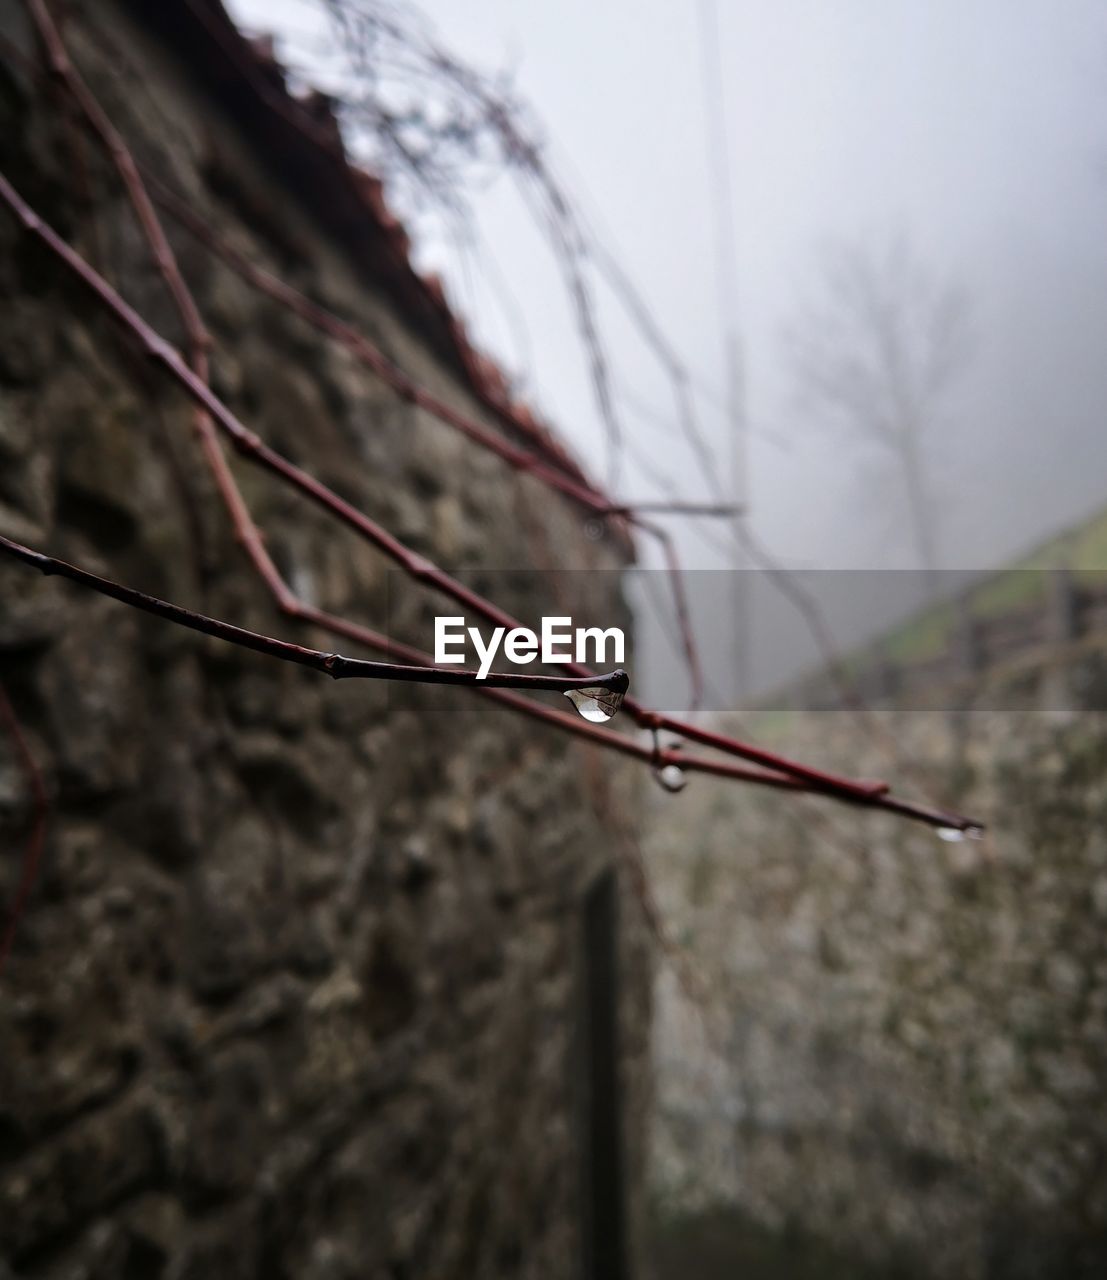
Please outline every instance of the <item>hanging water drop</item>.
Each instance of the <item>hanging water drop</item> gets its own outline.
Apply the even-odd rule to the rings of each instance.
[[[976,825],[970,825],[963,828],[949,827],[940,827],[936,829],[936,835],[945,842],[956,843],[968,840],[981,840],[984,836],[984,829]]]
[[[675,763],[670,763],[659,768],[655,767],[652,773],[655,779],[663,789],[674,794],[683,790],[687,784],[688,779],[683,769]]]
[[[937,837],[945,842],[954,843],[963,842],[966,838],[965,833],[962,829],[953,827],[939,827],[936,830]]]
[[[623,693],[599,687],[587,687],[578,689],[564,690],[565,695],[574,705],[581,716],[586,720],[593,723],[603,723],[609,721],[617,712],[622,702]]]
[[[563,690],[564,694],[574,705],[583,718],[592,723],[603,723],[610,720],[619,710],[629,685],[629,678],[624,670],[619,669],[602,678],[606,682],[601,685],[579,687]]]

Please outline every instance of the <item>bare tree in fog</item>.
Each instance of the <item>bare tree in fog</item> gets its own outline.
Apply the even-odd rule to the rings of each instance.
[[[875,443],[898,472],[906,504],[907,532],[932,596],[937,591],[940,550],[927,460],[934,455],[932,439],[951,389],[966,362],[970,346],[967,307],[963,294],[947,282],[936,279],[900,238],[881,250],[863,242],[837,241],[829,247],[814,292],[787,332],[788,356],[802,408],[842,433],[843,439]]]

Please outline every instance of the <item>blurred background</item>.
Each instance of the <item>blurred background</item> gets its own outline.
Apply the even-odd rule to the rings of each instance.
[[[988,825],[980,840],[908,825],[891,816],[694,777],[677,795],[652,786],[629,801],[667,945],[650,968],[640,938],[624,945],[634,1053],[620,1058],[628,1119],[631,1258],[659,1280],[679,1277],[964,1277],[968,1280],[1046,1280],[1107,1275],[1107,932],[1107,235],[1107,12],[1097,0],[777,0],[631,0],[461,4],[440,0],[226,0],[257,56],[374,176],[411,239],[411,263],[439,284],[474,346],[496,362],[508,397],[551,424],[616,505],[654,511],[680,559],[705,680],[697,697],[663,545],[639,536],[628,568],[620,519],[547,520],[545,549],[559,569],[588,569],[601,610],[624,590],[636,627],[635,688],[647,701],[851,777],[886,777],[909,796],[969,813]],[[524,591],[497,480],[444,452],[420,471],[417,447],[392,423],[404,461],[383,501],[400,529],[498,595]],[[334,566],[326,573],[285,529],[277,538],[297,584],[366,599]],[[458,811],[435,810],[435,839],[469,841],[482,779],[457,766]],[[396,965],[436,974],[414,914],[374,975],[392,993]],[[519,1042],[565,1031],[566,1011],[553,1005],[478,1060],[503,1066]],[[562,1274],[474,1246],[472,1275]],[[424,872],[408,838],[423,819],[404,812],[396,845],[405,893]],[[265,379],[216,371],[249,408],[266,405]],[[267,237],[273,210],[237,193],[244,224]],[[515,795],[505,847],[528,842],[528,802]],[[513,1128],[522,1165],[545,1131],[533,1114]],[[457,1211],[474,1240],[513,1214]],[[219,322],[251,330],[239,311],[206,282]],[[285,786],[266,762],[247,766],[271,800]],[[599,802],[596,830],[572,836],[591,850],[612,836]],[[221,200],[236,184],[208,167],[203,179]],[[411,1217],[409,1240],[431,1239],[433,1217]],[[345,286],[332,266],[318,277],[339,298]],[[557,950],[534,974],[572,968]],[[417,1275],[392,1259],[374,1275]],[[500,908],[500,866],[484,874]],[[609,902],[590,927],[614,930]],[[297,240],[271,239],[295,265]]]
[[[663,967],[656,995],[653,1229],[664,1275],[801,1275],[1090,1276],[1107,1268],[1107,1135],[1099,1092],[1107,1051],[1106,895],[1102,571],[1107,563],[1107,236],[1107,20],[1096,0],[872,4],[869,0],[669,3],[425,5],[406,20],[495,84],[520,133],[515,150],[472,153],[442,175],[449,199],[420,178],[389,130],[436,110],[363,30],[375,92],[358,106],[357,27],[328,22],[301,0],[235,3],[243,23],[277,35],[281,55],[308,80],[351,99],[346,130],[417,229],[418,252],[522,394],[558,424],[594,473],[623,498],[735,503],[737,519],[665,518],[683,561],[707,674],[705,702],[732,726],[844,770],[896,777],[988,820],[985,842],[949,845],[893,825],[698,784],[654,803],[646,854],[668,920],[708,993],[695,1002]],[[689,694],[656,547],[642,543],[630,587],[639,632],[639,677],[662,705],[687,709]],[[383,100],[395,114],[383,133],[373,115]]]
[[[1095,1],[879,5],[870,3],[504,4],[425,4],[416,23],[498,84],[535,156],[462,165],[462,200],[438,201],[355,108],[347,127],[417,230],[418,253],[525,396],[560,426],[594,473],[625,498],[732,500],[738,520],[669,519],[686,568],[712,709],[788,708],[755,721],[767,739],[853,772],[898,773],[933,794],[981,809],[994,828],[983,846],[938,846],[931,836],[710,790],[659,800],[647,852],[669,922],[702,974],[708,1010],[697,1010],[666,971],[659,978],[653,1188],[660,1263],[673,1275],[884,1275],[1097,1276],[1107,1264],[1107,1151],[1098,1085],[1104,1064],[1103,747],[1095,634],[1105,555],[1107,283],[1107,21]],[[309,5],[237,2],[242,21],[278,34],[283,55],[309,80],[347,94],[356,61]],[[642,677],[664,706],[688,705],[654,548],[641,544],[634,584]],[[385,76],[377,83],[400,117],[426,100]],[[851,691],[826,676],[834,652],[850,653]],[[530,161],[568,202],[562,217]]]
[[[957,6],[790,3],[769,7],[737,3],[568,5],[435,5],[396,10],[411,37],[448,51],[507,111],[525,150],[513,152],[447,78],[413,70],[412,55],[352,14],[308,0],[236,1],[230,8],[250,31],[275,35],[280,58],[303,81],[337,94],[349,144],[388,184],[388,194],[412,231],[417,262],[444,278],[453,305],[525,399],[548,416],[611,490],[630,499],[734,500],[744,508],[739,537],[709,518],[670,521],[685,568],[765,571],[765,557],[802,575],[831,602],[837,641],[848,646],[929,597],[936,571],[998,569],[1101,510],[1107,455],[1100,419],[1105,380],[1107,140],[1103,126],[1107,28],[1095,0]],[[765,584],[737,622],[727,590],[711,583],[697,602],[697,628],[731,660],[715,680],[717,700],[765,692],[816,659],[804,622]],[[642,583],[636,589],[651,680],[673,659]],[[865,604],[818,572],[841,570],[918,569],[915,577],[882,577]],[[656,546],[644,544],[638,563],[663,569]]]

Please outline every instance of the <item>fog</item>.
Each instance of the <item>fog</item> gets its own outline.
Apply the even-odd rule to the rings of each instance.
[[[588,225],[632,277],[696,378],[702,419],[726,480],[729,450],[713,195],[724,168],[732,186],[738,291],[730,301],[740,324],[748,422],[748,517],[752,531],[781,561],[807,569],[920,567],[908,528],[903,474],[891,459],[802,404],[783,335],[817,291],[832,243],[873,247],[902,242],[933,278],[953,284],[964,298],[968,329],[961,369],[925,425],[921,460],[940,565],[957,569],[992,568],[1107,502],[1107,343],[1107,15],[1097,0],[900,0],[787,0],[717,4],[729,154],[714,153],[704,75],[703,6],[647,0],[533,2],[426,0],[421,7],[443,44],[485,70],[504,69],[543,125],[548,161],[581,207]],[[498,174],[471,189],[474,235],[467,246],[433,209],[404,207],[424,268],[439,271],[477,341],[500,359],[598,476],[604,455],[584,354],[557,263],[509,174]],[[690,452],[672,424],[672,396],[663,373],[611,296],[600,292],[600,315],[632,445],[691,497],[710,498]],[[231,9],[250,30],[285,32],[278,51],[306,75],[326,83],[334,61],[316,42],[324,26],[309,0],[236,0]],[[689,568],[720,568],[727,560],[688,519],[669,521]],[[627,453],[619,498],[657,496],[649,473]],[[781,675],[762,636],[754,684],[761,688]]]

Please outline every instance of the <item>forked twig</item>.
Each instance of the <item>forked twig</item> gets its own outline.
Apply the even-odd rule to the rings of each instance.
[[[400,369],[359,329],[254,263],[228,243],[187,204],[151,175],[147,175],[158,202],[173,218],[253,288],[282,305],[348,350],[398,395],[496,455],[519,473],[529,474],[601,518],[618,516],[659,542],[669,570],[683,653],[691,678],[693,707],[702,701],[703,679],[686,601],[683,571],[669,532],[645,517],[645,513],[732,516],[733,508],[725,503],[693,503],[677,498],[670,502],[634,504],[614,501],[533,452],[517,446],[421,386]]]
[[[699,708],[703,695],[703,677],[686,598],[682,567],[668,531],[639,516],[628,502],[614,502],[574,476],[556,458],[548,463],[528,450],[519,449],[415,383],[357,329],[259,268],[221,242],[215,231],[155,179],[145,182],[129,148],[76,70],[44,0],[26,0],[47,52],[51,72],[70,92],[114,160],[158,268],[166,282],[186,331],[190,366],[207,383],[211,340],[154,210],[146,184],[162,189],[162,200],[181,223],[255,287],[297,312],[302,318],[341,343],[398,394],[496,454],[520,472],[527,472],[590,509],[595,516],[623,518],[658,542],[668,567],[682,649],[691,680],[691,708]],[[271,560],[222,454],[209,416],[197,406],[194,421],[205,456],[224,501],[231,512],[237,536],[278,601],[287,590]],[[678,499],[674,504],[646,504],[658,513],[719,516],[718,504],[699,504]],[[489,402],[493,411],[513,430],[522,425],[501,404]],[[341,144],[327,135],[326,146],[345,162]],[[262,94],[271,106],[278,106],[270,91]]]

